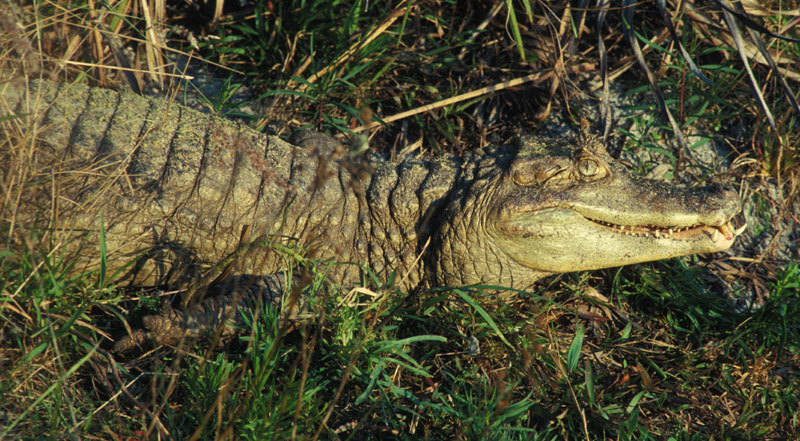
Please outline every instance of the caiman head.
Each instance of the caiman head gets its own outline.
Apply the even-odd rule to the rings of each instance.
[[[477,179],[469,191],[454,199],[444,215],[451,218],[441,233],[441,254],[434,257],[442,284],[484,283],[524,288],[546,274],[612,267],[697,253],[717,252],[727,249],[744,228],[735,229],[730,221],[742,208],[737,194],[717,184],[688,188],[636,176],[609,155],[598,138],[584,132],[577,141],[535,138],[521,139],[518,154],[495,175]]]

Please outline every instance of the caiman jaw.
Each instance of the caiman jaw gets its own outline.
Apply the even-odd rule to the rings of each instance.
[[[622,225],[590,218],[571,208],[561,207],[553,207],[521,213],[506,212],[495,224],[495,239],[511,258],[519,264],[530,269],[547,272],[564,272],[605,268],[681,256],[691,254],[723,251],[731,246],[736,236],[743,232],[744,226],[734,229],[730,218],[719,213],[706,217],[719,219],[720,225],[708,225],[695,221],[689,225]]]
[[[706,234],[715,242],[719,241],[723,238],[728,241],[732,241],[745,230],[746,224],[734,230],[732,223],[729,221],[722,225],[716,226],[697,224],[690,226],[675,226],[667,227],[651,225],[640,226],[628,225],[619,225],[595,219],[585,218],[588,220],[608,228],[619,234],[635,236],[673,239],[678,240],[690,238],[698,234]]]

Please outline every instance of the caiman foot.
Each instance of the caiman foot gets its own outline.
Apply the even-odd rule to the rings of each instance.
[[[184,311],[176,310],[167,304],[158,315],[150,315],[143,318],[144,329],[139,329],[120,339],[114,345],[114,352],[124,352],[151,343],[157,345],[174,344],[186,339],[211,338],[218,334],[223,339],[228,339],[238,334],[242,327],[244,314],[255,312],[259,306],[265,302],[277,308],[281,308],[281,298],[284,291],[284,277],[279,275],[261,277],[251,276],[234,276],[221,285],[211,287],[209,291],[221,293],[196,304]],[[282,315],[290,318],[296,314],[297,304],[288,311],[281,311]]]

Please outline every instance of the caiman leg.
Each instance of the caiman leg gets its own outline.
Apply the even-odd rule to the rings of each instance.
[[[219,284],[213,285],[204,296],[197,296],[196,302],[183,311],[174,309],[168,305],[164,306],[160,314],[145,316],[143,322],[145,329],[139,329],[117,341],[113,349],[117,352],[124,352],[144,344],[176,344],[186,339],[190,340],[207,337],[213,340],[217,339],[228,340],[237,333],[237,325],[244,323],[243,316],[247,314],[255,314],[265,302],[281,310],[282,319],[292,319],[297,315],[298,305],[301,295],[292,296],[282,305],[282,299],[287,287],[286,274],[276,274],[269,276],[234,276]],[[293,281],[292,286],[298,286]]]

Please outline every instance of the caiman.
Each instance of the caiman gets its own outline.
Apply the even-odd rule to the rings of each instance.
[[[401,289],[482,284],[524,289],[548,274],[611,267],[729,248],[740,231],[730,221],[740,210],[739,195],[717,184],[688,188],[636,176],[608,154],[600,140],[584,130],[579,139],[524,137],[516,143],[464,154],[390,161],[378,153],[354,160],[333,138],[305,133],[287,142],[233,122],[159,99],[80,85],[18,79],[0,85],[0,116],[7,141],[12,130],[34,135],[30,145],[5,146],[0,152],[2,183],[18,172],[11,167],[29,167],[28,191],[2,212],[4,224],[17,234],[34,229],[50,232],[61,254],[74,260],[73,273],[100,268],[100,236],[104,235],[104,274],[118,274],[117,282],[136,286],[172,284],[224,267],[233,275],[276,275],[287,266],[271,248],[299,245],[311,251],[313,258],[353,263],[330,266],[329,277],[337,283],[358,283],[365,267],[385,276],[394,270]],[[173,338],[175,329],[202,329],[221,320],[243,297],[226,295],[182,315],[171,311],[145,322],[158,342]],[[272,294],[281,287],[268,277],[264,288]]]

